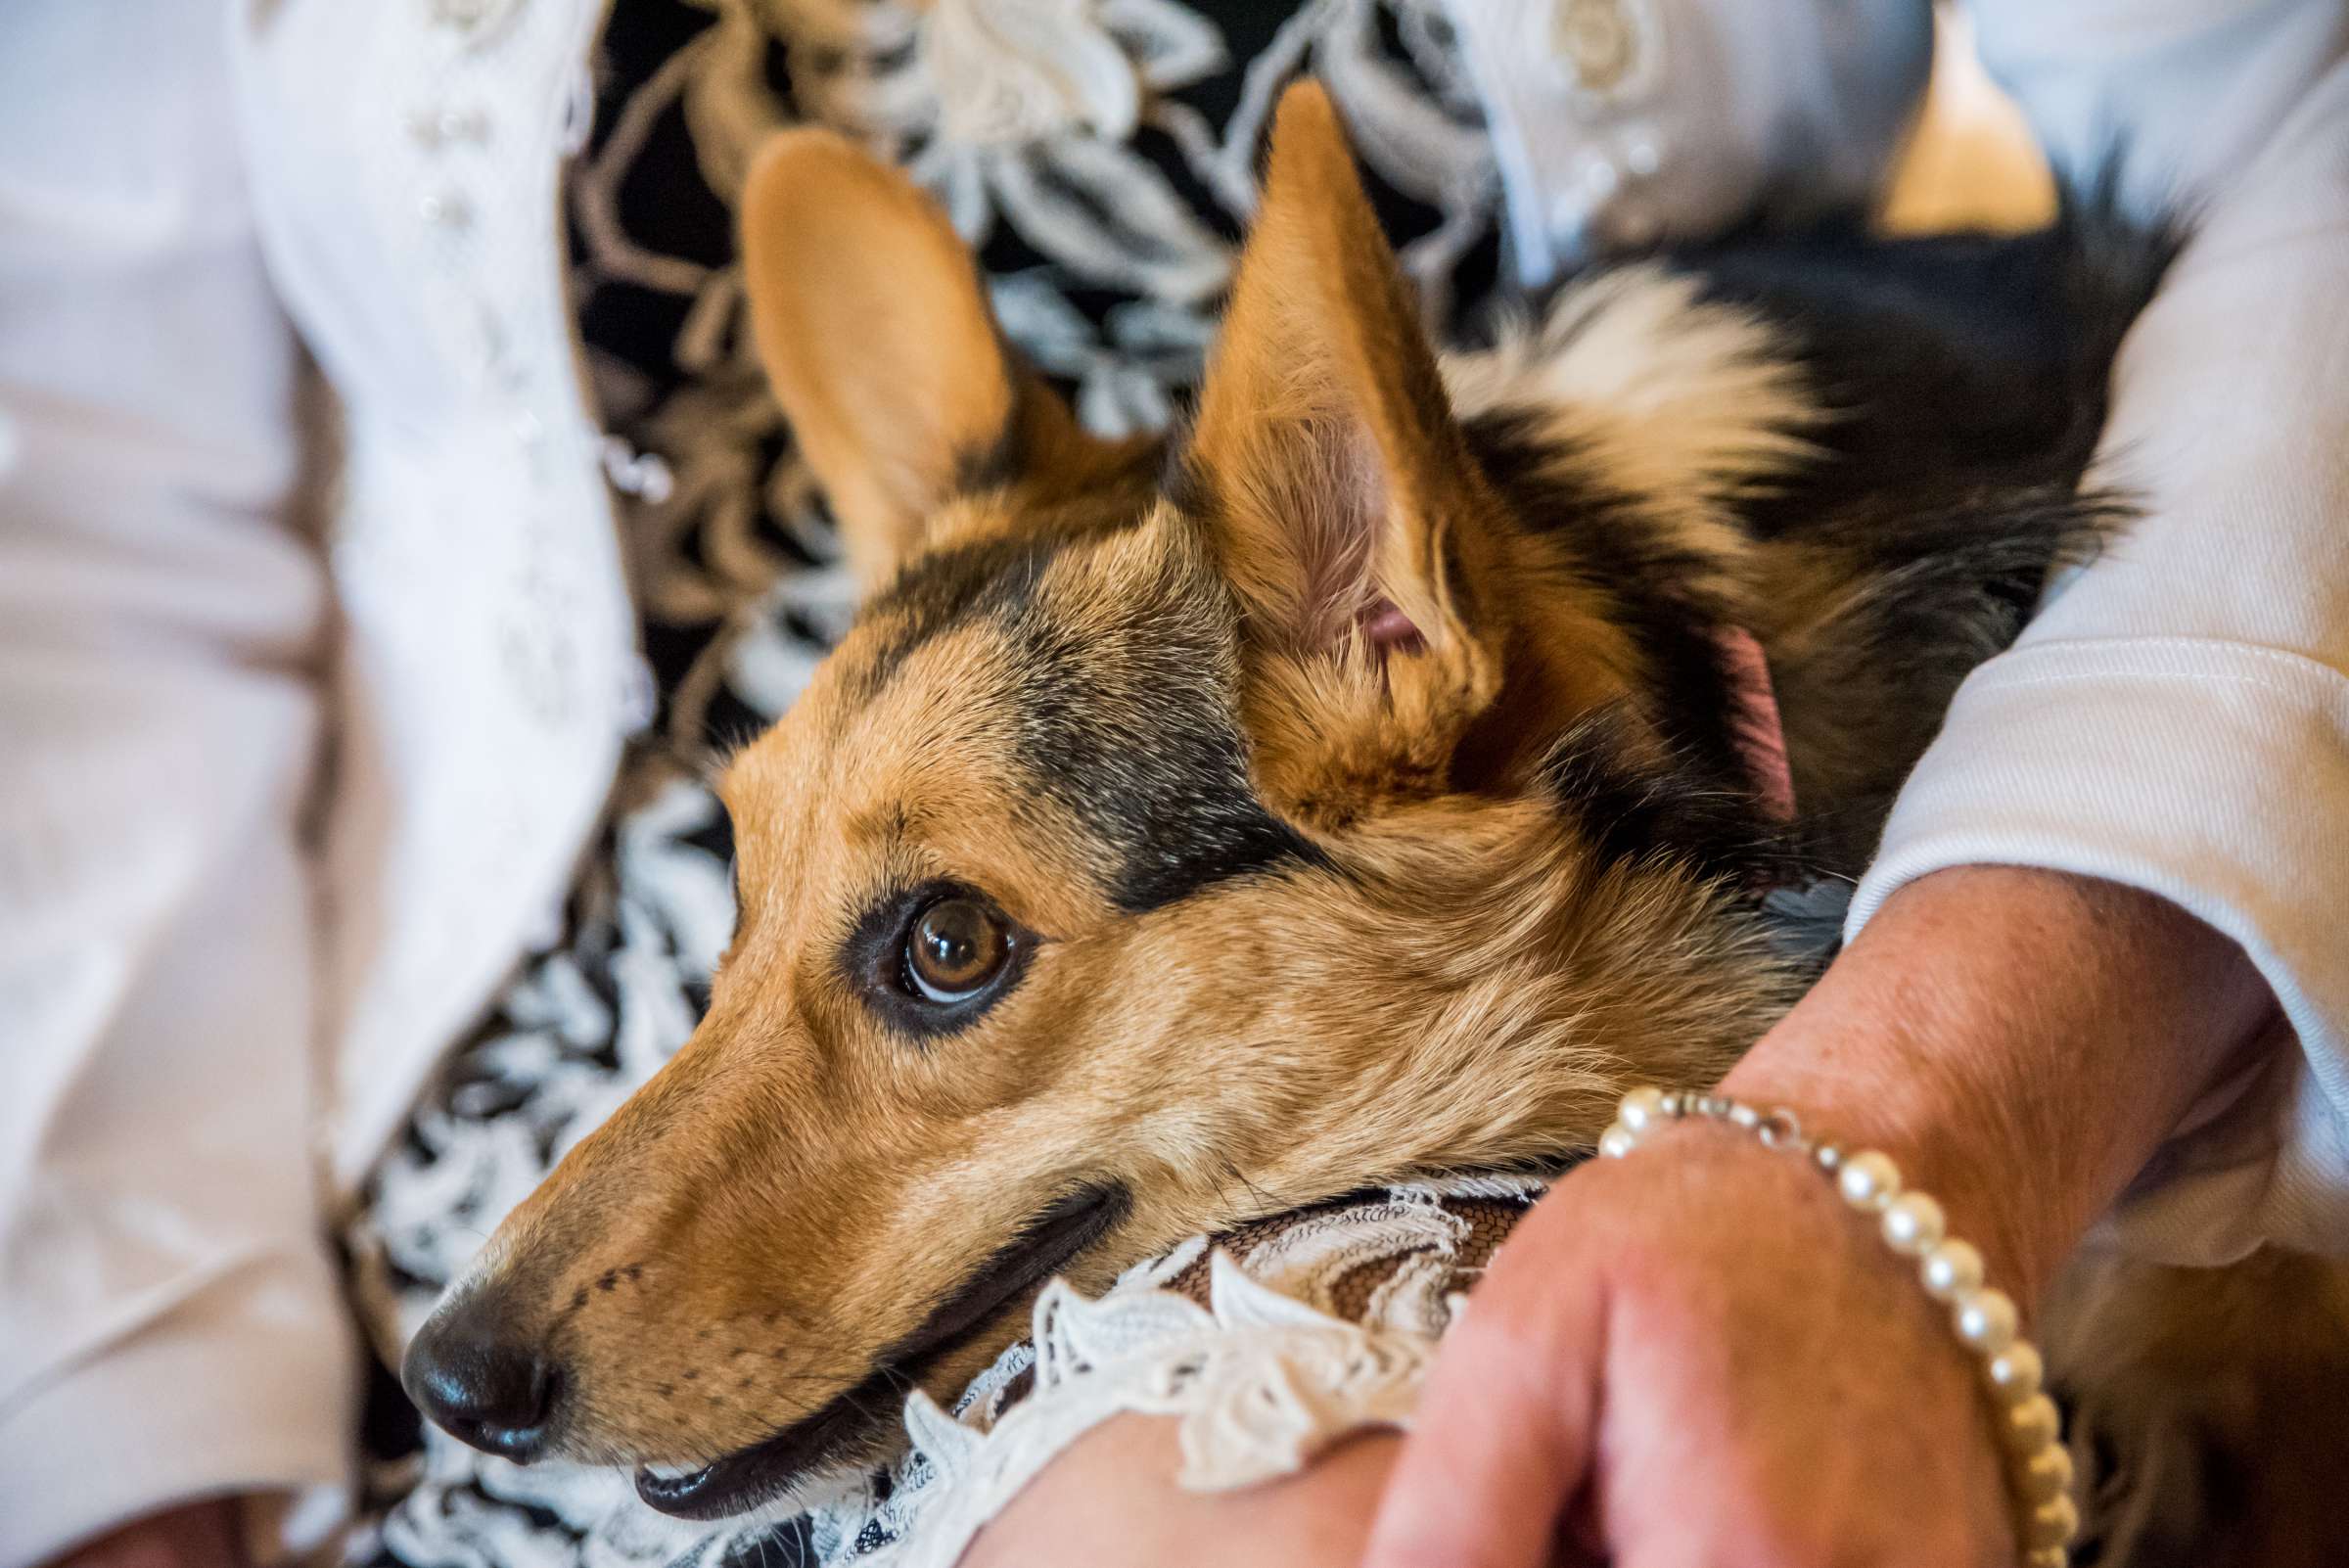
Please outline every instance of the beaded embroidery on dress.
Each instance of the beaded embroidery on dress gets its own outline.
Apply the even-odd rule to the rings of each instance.
[[[827,518],[767,392],[744,325],[731,209],[752,150],[772,129],[805,116],[838,125],[904,162],[978,246],[1003,328],[1098,431],[1161,427],[1196,378],[1254,192],[1261,139],[1281,85],[1304,70],[1326,81],[1357,132],[1381,214],[1435,319],[1456,325],[1483,303],[1500,270],[1499,183],[1441,0],[1315,0],[1296,9],[1154,0],[940,0],[932,7],[825,0],[619,0],[594,59],[592,125],[568,182],[574,299],[640,606],[652,718],[631,749],[554,942],[526,963],[372,1172],[345,1233],[359,1306],[387,1366],[499,1219],[685,1041],[732,927],[727,830],[700,764],[782,713],[853,610]],[[849,1477],[809,1515],[710,1532],[651,1515],[619,1472],[507,1464],[419,1425],[385,1376],[370,1426],[370,1497],[349,1559],[440,1568],[757,1560],[761,1566],[904,1557],[906,1525],[983,1464],[1002,1474],[1081,1429],[1039,1397],[1018,1447],[968,1445],[1034,1390],[1202,1401],[1204,1475],[1304,1453],[1338,1422],[1392,1417],[1418,1352],[1531,1187],[1404,1190],[1312,1211],[1221,1239],[1231,1263],[1219,1287],[1204,1239],[1137,1271],[1098,1305],[1053,1295],[1036,1347],[1012,1351],[946,1415],[916,1411],[922,1443],[889,1474]],[[1241,1354],[1287,1299],[1325,1377],[1282,1382],[1283,1360]],[[1165,1330],[1174,1370],[1136,1371],[1144,1327]],[[1335,1401],[1300,1426],[1302,1390],[1328,1386]],[[1131,1384],[1068,1375],[1114,1360]]]

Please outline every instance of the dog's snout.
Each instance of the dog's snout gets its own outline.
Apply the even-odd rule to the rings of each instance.
[[[478,1298],[444,1305],[428,1321],[407,1350],[401,1379],[410,1398],[430,1419],[474,1448],[528,1464],[545,1452],[561,1391],[561,1369],[535,1345],[513,1337],[487,1303]]]

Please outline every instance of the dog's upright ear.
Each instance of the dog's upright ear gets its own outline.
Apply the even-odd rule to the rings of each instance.
[[[922,547],[942,542],[936,513],[972,477],[1000,482],[1031,466],[1082,467],[1112,444],[1084,437],[1060,399],[1006,348],[989,307],[974,259],[940,208],[906,177],[828,129],[783,131],[761,151],[744,190],[741,218],[746,284],[759,351],[793,433],[841,522],[850,564],[866,589],[878,586]]]
[[[1411,297],[1360,185],[1335,110],[1317,83],[1289,89],[1277,111],[1263,196],[1207,376],[1176,496],[1201,519],[1243,612],[1244,711],[1259,786],[1278,809],[1317,826],[1341,826],[1379,801],[1442,789],[1463,736],[1499,694],[1505,630],[1483,588],[1494,581],[1495,501],[1458,429]]]

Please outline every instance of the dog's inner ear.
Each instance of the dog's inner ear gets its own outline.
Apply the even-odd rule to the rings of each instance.
[[[1495,503],[1457,427],[1409,293],[1357,176],[1336,114],[1318,85],[1299,84],[1281,101],[1261,205],[1205,383],[1184,468],[1222,571],[1243,606],[1244,707],[1260,787],[1291,815],[1348,818],[1379,795],[1437,788],[1464,732],[1498,693],[1506,628],[1482,585],[1494,581]]]
[[[849,563],[865,588],[878,586],[922,547],[942,543],[938,510],[971,476],[1004,480],[1030,464],[1078,461],[1103,444],[1082,435],[1058,397],[1006,350],[988,304],[975,261],[939,208],[904,176],[827,129],[797,129],[777,135],[761,153],[745,188],[741,219],[746,285],[760,353],[792,432],[840,521]]]

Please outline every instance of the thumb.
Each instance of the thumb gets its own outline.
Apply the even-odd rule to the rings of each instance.
[[[1590,1458],[1604,1312],[1594,1278],[1578,1288],[1547,1268],[1509,1269],[1507,1248],[1446,1339],[1384,1494],[1363,1568],[1543,1568],[1553,1560],[1561,1516],[1584,1481]]]

